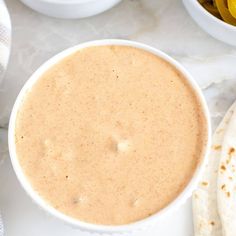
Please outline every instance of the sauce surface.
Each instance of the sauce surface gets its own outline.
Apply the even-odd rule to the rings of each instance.
[[[206,138],[206,124],[202,108],[195,93],[180,73],[168,63],[156,56],[143,50],[124,46],[98,46],[81,50],[59,62],[45,73],[41,77],[26,94],[17,115],[15,139],[17,155],[24,172],[36,192],[46,201],[56,209],[70,216],[86,222],[109,225],[118,225],[130,223],[144,218],[157,212],[176,198],[189,182],[202,156]]]

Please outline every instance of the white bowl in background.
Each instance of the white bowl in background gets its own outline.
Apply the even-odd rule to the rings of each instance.
[[[81,44],[68,49],[58,54],[46,62],[31,76],[22,89],[19,94],[13,107],[10,119],[8,133],[9,152],[10,154],[12,165],[20,183],[27,193],[39,206],[52,215],[77,228],[91,232],[100,233],[119,233],[132,232],[138,230],[143,229],[160,221],[163,217],[172,212],[185,202],[191,195],[193,190],[195,189],[200,178],[205,164],[210,147],[211,134],[210,117],[205,100],[199,87],[191,76],[182,65],[161,51],[149,46],[136,42],[124,40],[112,39],[108,39],[102,40],[93,41]],[[166,61],[175,67],[186,79],[191,87],[193,88],[199,98],[200,103],[202,106],[206,120],[207,134],[207,140],[202,160],[199,164],[192,178],[186,187],[175,200],[162,210],[151,216],[133,223],[117,226],[98,225],[84,222],[66,215],[55,209],[41,198],[36,191],[34,191],[27,178],[24,174],[17,157],[15,143],[15,128],[17,113],[23,100],[24,96],[41,76],[46,71],[64,58],[72,54],[81,49],[93,46],[100,46],[103,45],[120,45],[129,46],[142,49],[159,57]]]
[[[92,16],[103,12],[111,8],[120,2],[122,0],[21,0],[23,3],[34,10],[51,17],[70,19],[82,18]]]
[[[183,3],[188,12],[194,20],[202,29],[208,33],[213,37],[217,39],[233,46],[236,46],[236,26],[231,25],[221,20],[214,16],[205,9],[198,1],[199,0],[183,0]]]

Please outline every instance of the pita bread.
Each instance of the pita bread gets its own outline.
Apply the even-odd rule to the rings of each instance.
[[[218,213],[217,202],[217,179],[219,162],[220,162],[222,144],[224,137],[225,131],[233,113],[233,111],[236,106],[236,104],[233,104],[226,114],[224,118],[216,130],[213,136],[212,143],[212,147],[210,153],[208,157],[208,162],[200,182],[197,188],[193,194],[193,217],[195,233],[195,236],[222,236],[221,221]]]
[[[225,132],[224,140],[222,146],[221,156],[219,165],[218,169],[217,192],[217,199],[218,209],[222,225],[223,236],[236,236],[236,109],[234,112]]]

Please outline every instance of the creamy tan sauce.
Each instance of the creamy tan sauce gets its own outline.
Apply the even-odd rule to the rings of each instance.
[[[142,50],[123,46],[98,46],[79,51],[60,62],[47,71],[27,93],[17,116],[15,141],[18,158],[25,174],[38,194],[55,208],[70,216],[87,222],[110,225],[118,225],[137,221],[155,213],[172,202],[189,182],[202,155],[206,136],[205,118],[197,97],[183,77],[170,65],[158,57]]]

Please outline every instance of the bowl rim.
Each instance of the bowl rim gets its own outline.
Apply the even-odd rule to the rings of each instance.
[[[211,132],[210,117],[206,102],[200,89],[195,81],[192,77],[181,64],[163,52],[150,46],[138,42],[118,39],[104,39],[102,40],[98,40],[82,43],[67,49],[54,56],[43,64],[32,74],[23,87],[17,97],[11,113],[8,132],[8,141],[10,157],[14,171],[22,187],[35,203],[47,212],[70,225],[85,231],[103,233],[117,233],[128,232],[142,229],[157,222],[166,215],[176,209],[186,201],[188,197],[190,197],[193,191],[200,179],[204,166],[206,163],[208,154],[210,149],[211,139]],[[23,172],[17,157],[15,146],[15,126],[17,113],[24,98],[24,96],[27,92],[40,77],[40,76],[52,66],[64,58],[81,49],[93,46],[103,46],[105,45],[118,45],[129,46],[144,50],[157,56],[168,62],[178,70],[183,76],[196,93],[203,110],[206,122],[206,143],[204,149],[203,156],[191,179],[188,184],[180,194],[167,206],[153,215],[141,220],[128,224],[115,226],[105,225],[100,225],[84,222],[66,215],[55,209],[43,200],[30,184]]]
[[[80,4],[84,4],[94,2],[98,2],[99,4],[99,1],[95,0],[35,0],[33,1],[38,1],[44,3],[54,4],[59,5],[69,5]],[[122,0],[116,0],[117,2]],[[101,3],[102,0],[100,0]]]
[[[198,8],[199,10],[200,11],[208,17],[212,19],[216,24],[220,24],[222,26],[227,28],[231,30],[236,30],[236,26],[230,24],[224,21],[219,19],[206,10],[199,2],[198,0],[182,0],[186,2],[187,1],[191,2],[194,6]]]

